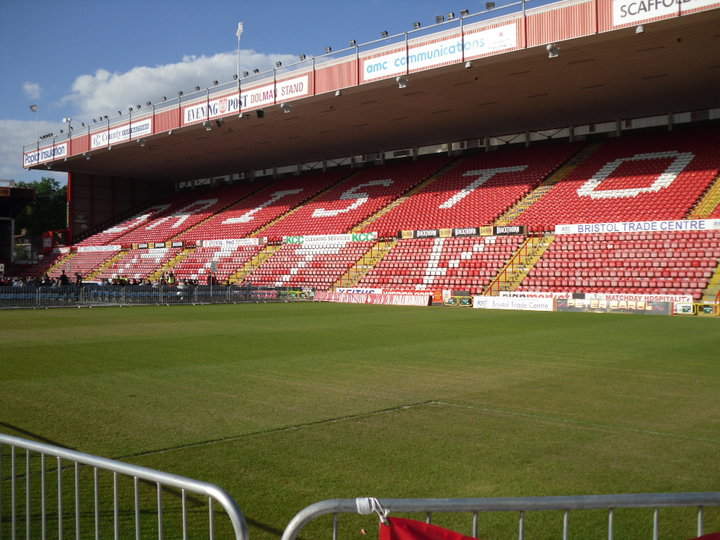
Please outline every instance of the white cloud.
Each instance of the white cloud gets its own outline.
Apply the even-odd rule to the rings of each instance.
[[[0,120],[0,179],[29,180],[51,175],[62,179],[66,176],[60,173],[50,174],[46,172],[31,172],[23,170],[22,161],[22,151],[23,145],[28,145],[35,141],[39,135],[51,132],[59,133],[62,128],[60,124],[42,121],[30,121]]]
[[[22,86],[23,91],[28,98],[33,100],[39,98],[41,93],[41,86],[37,83],[25,81]]]
[[[123,73],[112,73],[104,69],[99,69],[95,73],[78,76],[73,83],[72,92],[62,99],[63,104],[72,104],[76,110],[76,115],[91,117],[98,114],[105,114],[135,104],[143,104],[147,101],[156,101],[163,96],[175,97],[178,90],[188,91],[196,86],[207,87],[214,80],[225,82],[231,80],[236,70],[237,56],[235,52],[226,52],[210,56],[184,56],[181,62],[152,67],[140,66]],[[278,60],[288,64],[297,61],[297,56],[281,54],[264,54],[249,50],[240,50],[240,71],[248,71],[257,68],[263,71],[271,68]]]

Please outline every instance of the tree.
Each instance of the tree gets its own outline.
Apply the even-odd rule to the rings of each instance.
[[[67,225],[66,197],[67,187],[60,184],[54,177],[44,177],[38,181],[17,183],[18,187],[35,189],[35,199],[25,207],[23,211],[16,218],[16,231],[26,230],[26,234],[31,237],[39,237],[42,233],[50,230],[65,229]]]

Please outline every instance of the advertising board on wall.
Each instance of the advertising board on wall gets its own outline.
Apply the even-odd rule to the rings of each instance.
[[[444,64],[459,62],[464,58],[481,56],[517,47],[517,28],[515,22],[501,26],[474,31],[469,31],[465,33],[464,39],[459,35],[425,44],[410,46],[408,50],[402,49],[382,55],[362,58],[362,82],[389,77],[416,70],[429,68]]]
[[[473,296],[473,308],[480,309],[520,310],[527,311],[554,311],[554,298],[528,298],[497,296]]]
[[[245,109],[250,109],[306,96],[310,94],[309,76],[306,74],[301,76],[245,90],[241,88],[240,97],[235,93],[193,104],[183,108],[183,124],[190,124],[226,115],[232,113],[237,113]]]
[[[94,133],[91,135],[90,148],[93,149],[122,142],[152,134],[152,118],[148,118],[142,120],[107,130]]]
[[[612,16],[613,26],[619,26],[637,23],[650,19],[670,16],[679,14],[680,10],[685,11],[692,10],[717,4],[717,0],[614,0],[612,4]]]
[[[36,164],[59,158],[67,157],[68,153],[68,143],[63,143],[51,146],[50,146],[33,151],[24,153],[23,158],[23,163],[24,167],[30,167]]]
[[[350,242],[363,242],[376,241],[378,236],[376,232],[368,232],[364,233],[335,234],[321,235],[295,236],[287,236],[283,237],[283,244],[302,244],[306,245],[313,244],[342,244]]]
[[[585,224],[564,224],[556,225],[555,230],[555,234],[592,234],[615,233],[658,232],[691,231],[720,230],[720,219],[696,219],[694,220],[641,221],[632,222],[593,223]]]

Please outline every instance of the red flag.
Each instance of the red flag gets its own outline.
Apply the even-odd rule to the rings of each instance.
[[[381,524],[380,529],[379,540],[478,540],[471,537],[427,523],[403,518],[387,518],[388,524]]]

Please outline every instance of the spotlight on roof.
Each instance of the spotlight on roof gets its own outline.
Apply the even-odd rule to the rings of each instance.
[[[342,91],[343,90],[339,89],[337,90],[336,90],[334,94],[336,96],[334,97],[338,97],[342,95]]]
[[[168,100],[167,96],[162,96],[162,100],[163,102]]]
[[[260,73],[260,70],[258,68],[254,68],[256,69],[253,69],[253,73],[256,74]]]
[[[67,124],[71,122],[72,120],[72,118],[70,117],[64,117],[62,120],[62,122]]]
[[[179,91],[178,92],[178,96],[183,96],[184,92],[181,90]]]
[[[220,83],[219,82],[218,80],[213,80],[213,85],[216,86]]]
[[[455,12],[449,12],[447,15],[447,20],[452,20],[456,18],[456,16]]]
[[[636,26],[635,31],[636,34],[639,34],[644,32],[645,31],[644,27],[645,26],[641,24],[641,25]]]
[[[381,38],[385,38],[389,36],[389,32],[386,30],[380,33]]]
[[[399,89],[402,89],[407,88],[408,84],[408,78],[405,76],[397,76],[395,80],[396,80]]]
[[[251,74],[247,71],[244,71],[243,73],[243,77],[247,77]]]
[[[412,26],[413,26],[414,29],[418,29],[422,27],[422,23],[419,21],[415,21]]]
[[[81,127],[85,127],[86,125],[84,121],[82,122],[81,123]]]
[[[467,9],[464,9],[460,11],[460,15],[461,17],[465,17],[469,15],[470,13],[471,12]]]
[[[349,46],[352,47],[356,47],[357,45],[357,40],[353,39],[349,41]]]
[[[486,10],[490,10],[495,8],[496,6],[495,2],[493,1],[487,1],[485,4],[485,6]]]
[[[435,18],[435,23],[438,24],[445,22],[445,16],[441,15],[437,15]]]
[[[553,59],[553,58],[557,58],[559,55],[559,46],[555,43],[551,43],[546,46],[546,49],[548,54],[548,58]]]
[[[117,111],[118,115],[122,116],[120,115],[122,115],[122,111],[120,110]]]
[[[238,78],[238,74],[233,74],[233,80],[237,80]]]
[[[151,106],[152,104],[152,102],[150,101],[146,101],[146,106]]]
[[[93,118],[92,121],[93,123],[97,123],[97,119],[95,118]]]
[[[129,112],[132,112],[133,110],[133,106],[129,106],[128,109]]]
[[[306,54],[300,54],[299,56],[299,60],[302,61],[306,60],[307,56]]]
[[[275,61],[275,66],[276,68],[280,68],[282,66],[282,62],[281,61],[277,61],[276,63]]]
[[[464,65],[465,69],[471,69],[472,67],[472,62],[470,61],[466,61]]]
[[[206,131],[212,131],[212,125],[210,121],[207,120],[203,122],[203,127],[204,127]]]
[[[196,85],[195,87],[195,91],[199,91],[201,89],[200,86]]]
[[[282,103],[280,106],[280,108],[284,114],[287,114],[291,112],[292,111],[292,107],[290,104],[286,103]]]
[[[326,48],[325,46],[325,52],[328,53],[332,52],[332,50],[333,50],[331,46],[327,46]]]

